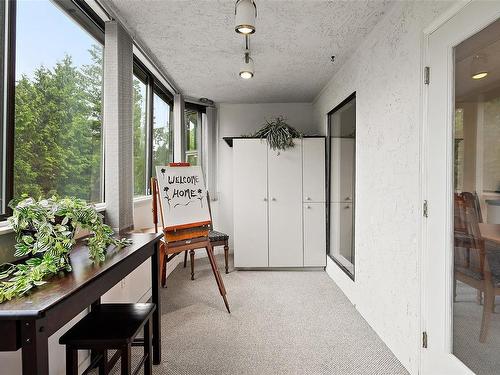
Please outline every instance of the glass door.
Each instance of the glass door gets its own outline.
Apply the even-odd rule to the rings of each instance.
[[[355,258],[354,235],[355,177],[355,151],[356,129],[356,100],[353,94],[328,114],[329,127],[328,131],[329,179],[329,221],[329,255],[350,277],[354,279]]]
[[[429,64],[431,71],[428,93],[428,113],[425,144],[426,168],[426,195],[428,202],[428,218],[424,220],[423,297],[423,325],[424,331],[423,374],[469,374],[487,375],[500,374],[500,314],[496,314],[497,295],[500,295],[500,19],[500,2],[472,2],[436,31],[429,36]]]

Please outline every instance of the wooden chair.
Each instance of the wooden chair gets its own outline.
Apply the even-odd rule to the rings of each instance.
[[[137,374],[143,365],[145,375],[152,375],[152,317],[157,305],[150,303],[133,303],[131,304],[100,304],[64,334],[58,342],[66,346],[66,375],[78,375],[78,350],[91,350],[98,353],[85,373],[96,365],[99,370],[99,375],[108,375],[120,357],[121,359],[121,375]],[[141,345],[144,349],[144,354],[136,369],[132,371],[131,358],[131,347]],[[115,354],[108,360],[108,350],[116,350]],[[145,332],[142,340],[136,338],[141,331]]]
[[[164,236],[160,243],[160,263],[161,283],[163,287],[166,287],[166,271],[168,262],[180,253],[189,251],[192,255],[192,261],[194,258],[194,250],[199,249],[205,249],[221,296],[222,296],[226,309],[230,314],[230,310],[227,299],[225,287],[217,265],[213,250],[212,245],[208,236],[209,230],[196,228],[191,230],[179,231],[179,235],[165,232],[165,226],[163,222],[163,211],[159,197],[157,180],[153,177],[151,181],[152,190],[153,220],[155,227],[155,232],[158,232],[158,206],[161,212],[159,212],[162,222],[162,229]]]
[[[213,230],[213,225],[209,193],[207,191],[207,196],[208,206],[210,214],[210,218],[211,222],[209,230],[209,239],[213,249],[217,246],[224,246],[225,273],[228,274],[228,257],[229,247],[228,245],[229,237],[227,234]],[[190,255],[191,275],[191,280],[194,280],[194,262],[195,250],[189,250]],[[184,258],[183,267],[186,268],[188,251],[185,251]]]
[[[479,218],[476,206],[474,202],[474,197],[468,194],[460,193],[462,194],[455,194],[454,201],[454,293],[456,297],[456,284],[457,280],[462,282],[477,290],[480,293],[484,293],[483,313],[480,334],[480,342],[485,342],[491,315],[494,311],[495,305],[495,296],[500,294],[500,252],[494,246],[483,239],[479,227]]]

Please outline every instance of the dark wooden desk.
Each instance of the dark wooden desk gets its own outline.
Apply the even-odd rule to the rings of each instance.
[[[149,258],[151,258],[152,292],[152,302],[158,305],[153,317],[153,364],[159,364],[161,360],[161,305],[159,295],[160,278],[159,273],[159,250],[158,242],[164,234],[129,234],[121,235],[133,239],[133,244],[120,250],[111,247],[104,262],[96,266],[89,260],[86,246],[77,244],[71,254],[72,272],[52,278],[49,283],[34,290],[30,295],[0,304],[0,351],[15,351],[22,347],[22,362],[23,374],[48,375],[48,338],[54,333],[86,308],[100,301],[100,297]]]

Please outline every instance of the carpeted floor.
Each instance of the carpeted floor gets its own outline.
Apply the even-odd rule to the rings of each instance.
[[[240,374],[244,375],[291,374],[310,375],[329,374],[408,374],[404,368],[357,312],[340,290],[323,271],[233,271],[223,276],[232,313],[227,314],[207,261],[201,260],[196,263],[196,280],[190,281],[189,265],[185,270],[181,264],[168,276],[168,288],[162,291],[162,364],[154,367],[153,374],[183,375],[218,374]],[[134,349],[136,361],[140,354],[139,349]],[[218,259],[219,265],[223,264],[222,259]]]

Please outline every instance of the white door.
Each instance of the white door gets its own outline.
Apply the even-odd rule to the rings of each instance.
[[[479,123],[484,122],[478,111],[468,120],[461,116],[459,101],[469,102],[478,100],[482,103],[476,109],[491,99],[491,94],[498,98],[499,55],[491,56],[484,72],[489,72],[489,78],[475,73],[479,59],[479,51],[499,46],[500,34],[496,35],[493,31],[481,32],[484,28],[496,21],[500,16],[500,1],[475,1],[466,5],[454,16],[428,36],[427,64],[430,68],[430,82],[427,95],[427,109],[423,141],[424,169],[424,197],[428,202],[428,218],[423,220],[422,295],[422,327],[427,336],[427,349],[422,349],[422,374],[500,374],[499,348],[492,347],[500,332],[493,333],[491,325],[488,341],[479,342],[483,306],[475,300],[477,290],[469,286],[467,275],[460,279],[457,264],[460,260],[457,251],[463,252],[465,245],[457,246],[454,224],[454,204],[458,195],[465,191],[479,190],[479,181],[470,188],[463,181],[463,173],[470,165],[463,166],[463,157],[469,161],[473,159],[476,173],[481,163],[480,159],[486,154],[476,152],[476,147],[462,149],[462,145],[471,137],[457,134],[466,132],[466,128],[474,127],[474,137],[480,133]],[[458,290],[471,290],[468,296],[459,295],[454,299],[454,289],[455,279]],[[491,90],[490,96],[481,94],[484,89]],[[478,199],[483,199],[481,190]],[[498,120],[492,125],[498,127]]]
[[[325,202],[326,197],[325,194],[326,189],[325,178],[325,138],[304,138],[302,142],[303,146],[303,202]]]
[[[279,152],[269,149],[268,156],[268,177],[269,199],[269,267],[303,267],[302,205],[302,158],[301,141],[296,139],[294,148]]]
[[[326,203],[304,203],[303,216],[304,214],[304,267],[322,267],[326,266],[326,225],[325,221],[326,207]]]
[[[234,267],[268,267],[268,239],[267,164],[268,155],[266,142],[255,139],[235,139],[233,149],[233,169],[234,249]]]

